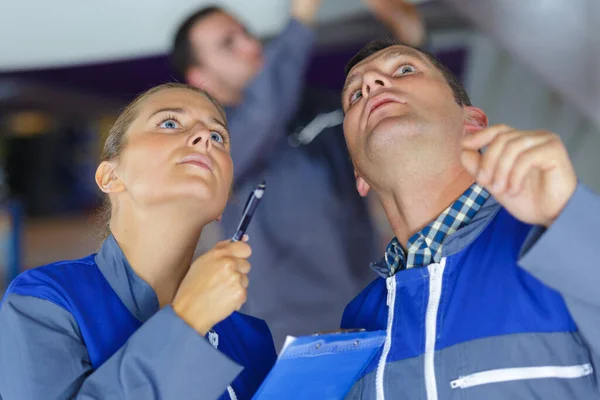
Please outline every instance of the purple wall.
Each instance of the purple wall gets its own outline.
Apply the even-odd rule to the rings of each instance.
[[[127,101],[139,93],[151,87],[164,82],[176,80],[170,67],[168,56],[158,56],[134,59],[100,64],[31,71],[8,74],[0,74],[0,77],[18,77],[28,80],[51,84],[55,86],[62,86],[102,95],[119,98]],[[309,69],[307,77],[310,84],[340,91],[344,81],[343,70],[346,63],[364,44],[360,43],[355,45],[340,47],[319,49],[316,53]],[[466,49],[459,48],[437,54],[444,63],[461,78],[463,74]]]

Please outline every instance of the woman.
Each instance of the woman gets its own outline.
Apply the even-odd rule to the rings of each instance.
[[[212,399],[217,398],[250,399],[274,362],[276,355],[269,330],[263,321],[237,313],[245,300],[251,248],[244,242],[222,242],[193,262],[192,258],[203,227],[220,216],[226,204],[232,183],[233,171],[225,116],[221,107],[202,90],[179,84],[166,84],[152,89],[138,97],[120,115],[106,140],[103,158],[95,177],[98,187],[109,197],[110,233],[98,253],[79,260],[58,262],[22,273],[9,287],[0,308],[0,399]]]

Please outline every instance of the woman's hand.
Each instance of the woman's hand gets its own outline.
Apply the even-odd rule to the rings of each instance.
[[[187,274],[184,278],[172,302],[173,309],[184,321],[202,335],[206,334],[214,325],[228,317],[233,312],[239,310],[246,300],[247,295],[248,279],[247,275],[251,267],[248,259],[251,254],[251,247],[246,242],[232,242],[228,240],[220,242],[212,249],[198,258],[191,266]]]

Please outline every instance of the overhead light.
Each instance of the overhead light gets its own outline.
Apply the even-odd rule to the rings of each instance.
[[[20,112],[15,112],[7,115],[5,119],[5,127],[8,132],[9,133],[16,136],[32,136],[50,132],[54,125],[54,119],[48,114],[36,111],[22,111]]]

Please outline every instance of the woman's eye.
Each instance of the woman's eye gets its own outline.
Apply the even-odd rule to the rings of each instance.
[[[402,65],[398,70],[399,74],[405,74],[409,73],[414,72],[416,71],[414,67],[410,65]]]
[[[224,143],[224,139],[222,135],[219,132],[213,131],[211,133],[211,140],[215,141],[219,143]]]
[[[362,93],[360,90],[356,90],[358,91],[353,92],[350,97],[350,104],[354,103],[356,101],[360,98],[362,97]]]
[[[172,119],[167,119],[160,124],[159,127],[165,129],[176,129],[180,127],[180,125],[176,120]]]

